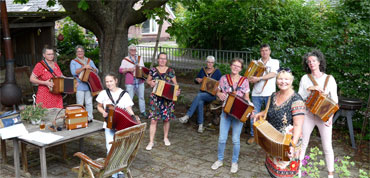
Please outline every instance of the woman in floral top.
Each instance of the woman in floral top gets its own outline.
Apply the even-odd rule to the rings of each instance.
[[[282,133],[287,134],[293,134],[292,142],[290,148],[290,161],[284,161],[280,158],[267,154],[266,158],[265,165],[269,173],[273,177],[294,177],[298,173],[299,169],[299,157],[301,141],[302,127],[304,119],[305,105],[300,95],[294,91],[292,85],[294,78],[289,68],[283,70],[279,70],[277,76],[277,84],[279,91],[272,94],[270,98],[270,103],[268,107],[267,117],[267,121],[276,129]],[[254,117],[255,121],[259,118],[264,115],[265,111],[259,113]]]
[[[240,120],[237,119],[232,116],[227,114],[222,111],[220,125],[219,130],[218,153],[218,159],[211,167],[214,171],[223,165],[224,152],[228,135],[229,130],[232,125],[232,132],[233,152],[231,168],[230,172],[235,174],[238,170],[238,163],[237,165],[240,149],[240,135],[242,130],[243,124]],[[217,95],[224,103],[228,96],[228,93],[233,93],[240,97],[244,98],[246,100],[250,103],[249,94],[249,90],[250,92],[249,86],[248,79],[244,77],[239,75],[239,73],[242,69],[243,65],[243,59],[236,58],[232,60],[230,67],[231,69],[231,74],[228,74],[221,77],[219,84],[219,92],[218,90]]]
[[[163,120],[164,122],[163,128],[164,132],[164,142],[166,146],[170,146],[170,142],[168,139],[168,134],[170,126],[169,120],[174,119],[174,109],[175,105],[173,101],[157,96],[152,93],[150,97],[150,102],[149,117],[147,118],[151,119],[150,130],[150,141],[145,150],[151,150],[154,144],[154,138],[157,124],[158,120]],[[146,82],[153,88],[155,85],[155,79],[162,80],[170,83],[177,84],[175,73],[173,69],[166,66],[167,60],[167,53],[160,53],[158,56],[158,66],[154,68],[151,68]],[[176,94],[179,95],[180,91]]]

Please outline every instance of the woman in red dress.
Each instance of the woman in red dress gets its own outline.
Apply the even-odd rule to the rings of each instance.
[[[53,83],[49,80],[55,76],[58,77],[64,76],[63,75],[58,65],[54,60],[54,50],[51,48],[45,47],[43,50],[43,59],[35,65],[35,66],[30,77],[30,82],[35,83],[33,84],[38,84],[38,90],[36,96],[36,104],[42,103],[41,104],[41,106],[45,108],[63,108],[63,99],[61,94],[56,94],[52,93],[49,91],[49,87],[53,87]]]

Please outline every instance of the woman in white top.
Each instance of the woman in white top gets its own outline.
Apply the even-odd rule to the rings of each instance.
[[[310,94],[312,90],[317,90],[329,96],[332,100],[338,103],[337,89],[337,85],[335,80],[331,75],[325,88],[324,86],[326,79],[328,75],[325,73],[326,67],[326,61],[323,54],[319,50],[314,50],[304,55],[303,60],[303,66],[306,73],[300,80],[299,93],[305,101]],[[301,162],[304,158],[305,154],[309,141],[311,133],[315,126],[317,126],[319,130],[322,142],[323,150],[325,154],[326,163],[328,171],[328,176],[329,178],[333,177],[334,173],[334,153],[332,145],[332,122],[333,116],[326,122],[324,122],[317,116],[313,114],[307,109],[304,121],[302,133],[303,135],[302,149],[300,157]],[[310,74],[315,81],[319,84],[316,87],[309,77]]]
[[[128,93],[122,89],[118,87],[117,86],[118,80],[116,76],[112,74],[107,74],[105,78],[105,84],[106,86],[109,90],[111,94],[114,101],[117,102],[118,99],[121,93],[121,92],[125,92],[121,99],[116,104],[117,107],[123,108],[132,115],[134,115],[132,108],[134,104]],[[105,109],[106,105],[110,104],[114,105],[108,95],[106,90],[102,90],[99,94],[96,99],[98,103],[97,108],[104,118],[105,118],[109,115],[108,114]],[[105,127],[108,123],[104,122],[103,126],[105,129],[106,144],[107,152],[109,152],[111,145],[112,144],[108,144],[113,141],[113,137],[116,131]]]

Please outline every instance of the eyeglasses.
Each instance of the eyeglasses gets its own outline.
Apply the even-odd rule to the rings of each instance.
[[[242,66],[237,66],[239,65],[232,64],[232,66],[238,68],[242,68]]]
[[[207,63],[215,63],[213,62],[207,61]]]
[[[285,67],[280,67],[277,72],[279,73],[284,71],[290,73],[292,73],[292,71],[289,67],[283,68]]]

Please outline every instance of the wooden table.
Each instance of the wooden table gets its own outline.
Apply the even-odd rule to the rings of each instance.
[[[22,158],[22,163],[24,171],[27,172],[27,157],[26,144],[32,145],[39,148],[40,157],[41,173],[41,178],[47,178],[46,152],[46,148],[52,147],[58,145],[69,142],[75,140],[80,139],[80,151],[83,151],[83,138],[91,135],[100,131],[103,131],[103,122],[97,120],[93,120],[95,121],[91,123],[90,122],[87,128],[83,128],[72,130],[68,130],[64,129],[61,131],[53,132],[46,128],[43,132],[48,132],[59,135],[64,137],[52,143],[48,144],[41,143],[36,141],[31,141],[20,138],[14,139],[21,142]],[[29,132],[39,131],[39,125],[34,125],[24,124]],[[19,175],[20,170],[19,157],[18,159],[14,159],[14,163],[16,175]],[[19,154],[19,147],[14,145],[14,152]],[[48,127],[49,124],[45,125]]]

